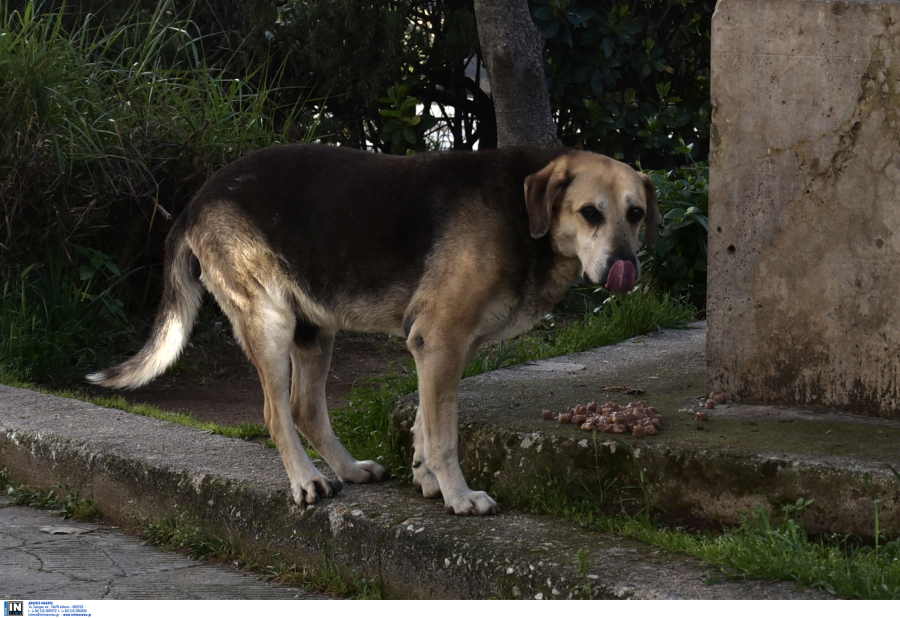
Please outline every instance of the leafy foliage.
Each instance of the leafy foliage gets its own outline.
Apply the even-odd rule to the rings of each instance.
[[[82,266],[72,245],[78,244],[102,251],[123,271],[160,259],[168,219],[177,214],[210,173],[249,150],[288,139],[287,122],[275,123],[278,115],[298,120],[301,110],[292,108],[275,113],[278,91],[267,88],[266,63],[244,65],[240,79],[206,66],[198,32],[190,20],[177,15],[171,2],[161,2],[151,15],[135,11],[109,27],[88,14],[77,20],[63,8],[53,13],[30,1],[19,12],[0,5],[0,115],[0,214],[5,225],[0,229],[0,270],[9,277],[29,264],[41,264],[49,247],[62,257],[70,270]]]
[[[711,0],[635,0],[627,1],[579,0],[532,0],[534,18],[547,40],[547,71],[552,103],[559,116],[559,134],[567,143],[581,143],[588,149],[629,161],[641,161],[645,166],[663,168],[684,160],[685,149],[697,159],[706,158],[711,105],[709,99],[709,49],[710,21],[715,2]]]
[[[379,102],[390,105],[378,111],[384,120],[381,132],[379,137],[391,146],[391,151],[395,154],[411,154],[425,151],[428,145],[426,136],[429,130],[433,128],[437,121],[429,112],[424,110],[421,114],[417,114],[417,107],[422,103],[419,99],[408,96],[409,84],[404,83],[388,88],[386,97],[378,98]]]
[[[376,150],[396,153],[404,142],[413,143],[391,116],[384,116],[380,99],[393,97],[387,91],[406,83],[409,96],[419,99],[426,109],[439,109],[441,130],[456,149],[470,149],[480,138],[482,147],[496,145],[492,102],[473,79],[466,75],[466,66],[478,55],[478,38],[471,0],[338,0],[322,1],[288,0],[274,8],[270,0],[254,0],[241,9],[250,27],[238,27],[247,34],[245,44],[253,48],[265,47],[277,58],[286,62],[285,80],[315,106],[322,121],[320,136],[330,142],[362,149],[372,144]]]
[[[488,148],[496,145],[493,103],[480,84],[481,56],[472,0],[348,0],[318,1],[290,0],[275,6],[268,0],[252,0],[235,8],[226,0],[209,0],[219,14],[230,15],[221,27],[243,32],[242,49],[265,49],[287,67],[283,78],[314,106],[322,121],[322,138],[344,145],[396,152],[395,127],[384,132],[378,99],[397,84],[409,84],[409,94],[434,112],[443,143],[455,149]],[[562,141],[656,168],[670,168],[685,162],[684,149],[696,160],[706,159],[708,148],[709,104],[709,32],[714,0],[531,0],[533,17],[545,36],[548,85]]]
[[[84,520],[96,517],[98,511],[92,500],[79,497],[78,493],[73,493],[68,486],[55,485],[48,492],[42,492],[27,486],[13,483],[8,471],[0,468],[0,492],[9,497],[14,505],[48,509],[51,514],[60,516],[64,519]]]
[[[640,256],[646,275],[656,290],[684,297],[698,308],[705,308],[707,261],[708,227],[708,166],[704,163],[671,171],[649,173],[658,190],[660,210],[660,224],[658,238],[653,251],[643,251]]]
[[[77,261],[76,276],[57,254],[49,251],[44,263],[26,268],[15,285],[7,281],[0,290],[0,376],[8,380],[26,381],[34,380],[46,383],[77,379],[89,368],[106,365],[111,359],[114,343],[133,334],[128,324],[121,301],[116,295],[126,277],[105,254],[84,247],[72,245]]]

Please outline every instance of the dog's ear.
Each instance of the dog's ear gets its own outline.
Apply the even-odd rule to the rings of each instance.
[[[651,179],[647,174],[639,173],[645,189],[647,211],[645,216],[644,229],[644,244],[650,251],[654,250],[657,238],[659,213],[657,191]]]
[[[542,238],[549,230],[554,202],[570,181],[566,157],[559,157],[538,172],[529,176],[525,180],[525,198],[530,227],[530,233],[533,238]]]

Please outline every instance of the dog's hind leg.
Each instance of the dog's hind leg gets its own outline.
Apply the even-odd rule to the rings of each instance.
[[[293,311],[281,306],[263,293],[253,305],[255,314],[246,322],[234,325],[241,331],[241,338],[248,354],[256,367],[261,380],[265,398],[264,409],[265,421],[281,455],[290,481],[293,497],[296,503],[300,505],[317,503],[321,497],[331,497],[341,490],[341,483],[329,481],[314,465],[303,448],[293,425],[290,404],[291,366],[291,353],[295,322]]]
[[[325,394],[326,382],[332,354],[334,335],[310,326],[300,337],[295,333],[291,354],[293,374],[290,402],[293,421],[297,429],[308,439],[315,450],[321,455],[343,482],[364,483],[382,481],[387,475],[386,470],[374,461],[357,461],[341,444],[334,433],[328,413]]]

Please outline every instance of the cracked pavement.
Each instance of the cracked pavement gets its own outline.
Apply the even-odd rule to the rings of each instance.
[[[300,589],[265,582],[253,575],[231,566],[203,562],[148,546],[117,528],[101,523],[71,522],[37,509],[12,505],[10,499],[0,496],[0,590],[5,598],[44,599],[322,599],[327,597],[311,595]],[[51,535],[46,529],[63,531]]]

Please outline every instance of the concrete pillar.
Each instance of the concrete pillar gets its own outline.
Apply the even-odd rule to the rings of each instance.
[[[712,24],[712,100],[714,105],[711,156],[707,379],[709,390],[724,390],[740,401],[838,408],[875,416],[900,418],[900,102],[900,1],[756,0],[719,0]]]

